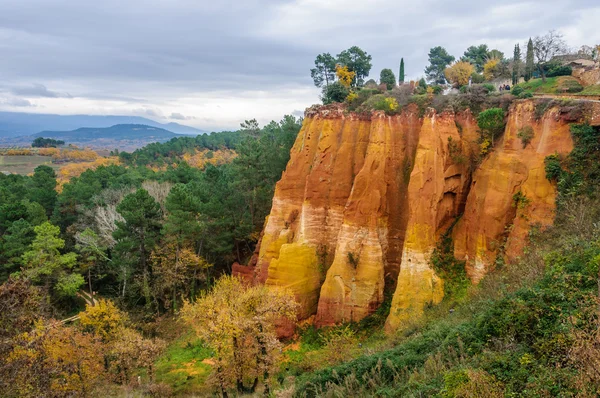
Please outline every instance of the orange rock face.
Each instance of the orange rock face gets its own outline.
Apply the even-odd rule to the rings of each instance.
[[[477,138],[476,125],[470,113],[456,117],[454,114],[444,113],[440,115],[430,112],[424,118],[419,137],[419,142],[407,191],[408,197],[408,219],[406,236],[404,242],[397,285],[386,326],[389,330],[398,328],[404,320],[421,313],[426,304],[440,302],[443,297],[443,282],[430,266],[430,257],[440,235],[447,231],[458,215],[462,213],[471,182],[470,172],[474,153],[477,149]]]
[[[271,212],[266,223],[256,261],[253,278],[256,282],[291,288],[300,304],[300,320],[315,315],[315,323],[319,326],[359,320],[372,313],[382,303],[386,289],[394,293],[387,329],[392,330],[402,326],[404,321],[421,313],[426,305],[439,302],[443,297],[443,283],[430,264],[431,254],[441,235],[463,215],[453,229],[455,256],[466,260],[468,275],[476,282],[490,269],[499,252],[511,260],[520,254],[531,224],[546,225],[553,221],[556,190],[545,178],[544,157],[555,152],[566,154],[573,148],[568,126],[561,118],[557,109],[550,109],[539,122],[535,120],[533,101],[520,101],[511,107],[505,134],[492,153],[476,168],[473,162],[479,150],[476,121],[468,111],[460,114],[428,112],[420,118],[416,107],[408,107],[400,115],[388,116],[380,112],[367,116],[348,113],[340,106],[334,105],[308,108],[302,128],[291,151],[291,158],[281,179],[277,184]],[[533,138],[525,147],[517,134],[525,126],[533,126]],[[235,267],[249,279],[249,269]]]
[[[506,255],[508,259],[512,260],[521,253],[531,224],[544,226],[552,223],[554,218],[556,188],[545,178],[544,157],[556,153],[566,155],[572,150],[573,144],[568,125],[560,119],[558,109],[554,108],[547,111],[540,121],[535,120],[533,102],[521,102],[514,105],[509,114],[505,134],[494,150],[482,163],[474,174],[472,186],[467,201],[464,214],[454,230],[455,256],[467,261],[467,272],[471,279],[476,282],[480,280],[495,262],[498,255]],[[517,135],[525,126],[531,126],[533,133],[531,141],[526,146]]]

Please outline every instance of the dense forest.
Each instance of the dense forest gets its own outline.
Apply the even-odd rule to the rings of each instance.
[[[44,284],[56,300],[68,300],[79,286],[60,293],[58,288],[69,280],[79,285],[81,274],[95,291],[136,301],[142,291],[145,306],[151,307],[160,302],[150,293],[150,288],[162,290],[166,287],[153,286],[162,278],[155,279],[150,276],[160,271],[153,269],[162,255],[168,257],[185,249],[195,256],[190,261],[212,269],[191,271],[190,279],[179,281],[178,285],[192,286],[207,278],[207,273],[219,274],[235,261],[243,262],[252,251],[269,209],[274,186],[286,165],[291,147],[300,127],[300,120],[287,116],[279,123],[274,122],[262,128],[254,124],[254,129],[175,139],[163,144],[153,144],[132,153],[119,153],[126,165],[101,166],[95,170],[88,170],[64,185],[60,193],[55,192],[56,176],[51,167],[39,166],[32,176],[0,175],[1,270],[2,282],[23,267],[35,269],[40,261],[60,251],[79,258],[78,267],[74,269],[64,258],[58,256],[56,269],[32,272],[43,274]],[[217,149],[222,147],[234,149],[237,155],[231,163],[199,169],[190,167],[181,157],[186,151],[198,149]],[[154,171],[147,166],[155,163],[168,164],[164,170]],[[49,245],[49,238],[56,240],[51,246],[35,246],[35,242]],[[25,264],[24,253],[31,254],[31,264]],[[164,310],[166,304],[163,300],[154,310]],[[131,253],[139,250],[139,256],[131,257]],[[38,253],[31,252],[33,243]]]

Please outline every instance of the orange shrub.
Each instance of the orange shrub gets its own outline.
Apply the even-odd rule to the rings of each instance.
[[[100,157],[95,160],[90,162],[84,162],[72,163],[66,164],[59,169],[57,177],[57,189],[59,192],[62,191],[62,186],[68,182],[73,178],[81,175],[85,171],[89,169],[95,170],[98,166],[106,166],[120,163],[118,157],[114,157],[102,158]]]
[[[60,154],[60,150],[61,149],[49,147],[51,148],[41,148],[38,150],[38,154],[42,156],[47,156],[58,157]]]
[[[33,154],[31,150],[27,149],[10,149],[3,154],[6,156],[26,156],[31,155]]]

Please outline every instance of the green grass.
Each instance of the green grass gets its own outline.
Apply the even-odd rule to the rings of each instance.
[[[6,171],[10,173],[25,175],[32,173],[37,166],[44,165],[48,165],[57,171],[61,165],[52,164],[52,158],[47,156],[33,155],[5,156],[0,155],[0,172]]]
[[[212,356],[212,350],[190,332],[184,335],[171,343],[164,354],[157,361],[155,367],[155,374],[156,382],[161,383],[165,383],[172,387],[175,394],[201,394],[209,392],[206,385],[206,380],[211,371],[211,365],[202,362]]]
[[[600,84],[595,85],[584,87],[584,90],[578,93],[578,95],[600,95]]]
[[[528,92],[534,94],[552,94],[575,93],[581,90],[582,87],[578,80],[570,76],[561,76],[559,77],[555,77],[547,78],[545,83],[541,78],[533,79],[528,82],[521,83],[515,86],[523,88],[525,92]]]

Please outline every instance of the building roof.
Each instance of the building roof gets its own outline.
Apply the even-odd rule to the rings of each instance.
[[[568,63],[568,65],[579,66],[585,67],[594,66],[595,64],[595,62],[590,60],[584,59],[577,59]]]

